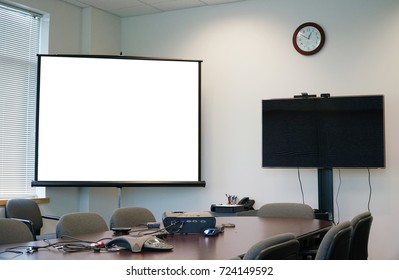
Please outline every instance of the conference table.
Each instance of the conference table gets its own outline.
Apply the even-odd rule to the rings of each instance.
[[[125,249],[116,251],[111,251],[103,249],[99,250],[78,250],[75,252],[66,252],[49,245],[58,242],[72,242],[76,239],[63,238],[45,241],[38,241],[16,244],[0,245],[0,260],[4,259],[27,260],[227,260],[245,253],[251,246],[257,242],[277,234],[286,233],[292,233],[300,240],[304,240],[311,237],[327,232],[332,225],[330,221],[314,219],[290,218],[276,218],[252,216],[229,216],[225,217],[216,217],[216,225],[229,224],[235,227],[225,227],[224,232],[214,236],[206,236],[200,233],[192,233],[186,234],[178,233],[168,235],[164,238],[169,244],[173,245],[173,250],[162,251],[148,250],[143,250],[137,254]],[[75,237],[81,240],[89,241],[94,243],[102,240],[105,242],[115,237],[113,230],[102,232],[81,235]],[[36,246],[40,249],[32,253],[27,253],[26,250],[30,246]],[[129,235],[137,234],[134,227]],[[12,248],[13,252],[4,252],[4,250]],[[41,246],[46,246],[46,248],[41,248]]]

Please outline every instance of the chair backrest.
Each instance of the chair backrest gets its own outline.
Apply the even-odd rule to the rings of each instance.
[[[286,233],[282,234],[279,234],[258,242],[252,246],[244,255],[242,259],[245,260],[293,260],[298,259],[300,245],[299,242],[292,233]]]
[[[34,241],[34,238],[32,233],[28,227],[22,222],[17,220],[6,218],[0,218],[0,245],[5,244],[9,244],[27,242]]]
[[[56,226],[56,234],[57,238],[65,236],[70,236],[74,237],[77,235],[98,232],[107,231],[108,227],[106,221],[99,214],[92,212],[77,212],[73,213],[70,213],[62,215]]]
[[[152,212],[146,208],[142,207],[126,207],[122,208],[119,208],[114,211],[111,217],[110,222],[110,228],[123,227],[131,227],[140,225],[145,224],[148,222],[155,222],[156,220]]]
[[[315,258],[317,260],[347,260],[349,255],[350,242],[352,230],[351,222],[345,221],[337,225],[335,225],[331,228],[328,231],[324,236],[317,250]]]
[[[257,215],[263,217],[290,217],[305,218],[314,219],[315,217],[314,210],[309,205],[300,203],[270,203],[262,206],[258,209]]]
[[[360,214],[356,216],[351,220],[352,230],[351,242],[350,244],[349,259],[354,260],[368,260],[368,245],[371,226],[372,225],[373,217],[369,211]]]
[[[42,227],[43,223],[41,212],[39,207],[37,203],[31,199],[15,198],[16,199],[11,199],[7,201],[5,208],[5,212],[6,218],[15,218],[27,220],[31,221],[33,225],[34,235],[39,235]]]

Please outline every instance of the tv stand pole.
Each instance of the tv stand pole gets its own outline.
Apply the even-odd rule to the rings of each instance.
[[[328,213],[328,220],[332,221],[334,220],[334,216],[333,197],[334,197],[333,190],[333,172],[332,168],[319,168],[318,171],[318,195],[319,211]]]
[[[318,204],[320,217],[323,217],[323,219],[327,219],[334,222],[334,211],[333,202],[334,198],[333,185],[333,168],[318,168]],[[302,93],[299,95],[294,95],[294,98],[316,98],[316,95],[310,95],[307,93]],[[320,96],[322,98],[329,98],[331,94],[327,93],[321,93]],[[328,217],[324,217],[327,213]]]
[[[122,207],[121,206],[121,196],[122,186],[118,186],[117,189],[118,187],[118,208]]]

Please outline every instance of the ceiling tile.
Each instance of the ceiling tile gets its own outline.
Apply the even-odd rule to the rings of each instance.
[[[206,4],[198,0],[176,0],[172,1],[164,1],[157,3],[152,3],[151,5],[163,11],[169,11],[182,9],[196,7],[205,6]]]
[[[247,1],[245,0],[200,0],[203,2],[209,5],[223,4],[236,2]]]
[[[157,13],[165,11],[168,11],[212,5],[223,4],[237,2],[247,0],[62,0],[80,7],[94,7],[111,13],[123,17],[135,16],[149,14]]]
[[[79,0],[79,1],[94,7],[102,9],[107,11],[121,9],[138,5],[142,5],[142,3],[138,0]]]
[[[90,5],[88,5],[76,0],[64,0],[62,1],[67,2],[80,7],[85,8],[83,7],[87,7]]]
[[[129,17],[142,15],[151,14],[162,12],[163,11],[150,6],[141,4],[142,5],[136,5],[134,6],[121,9],[111,10],[109,12],[117,15],[121,17]]]

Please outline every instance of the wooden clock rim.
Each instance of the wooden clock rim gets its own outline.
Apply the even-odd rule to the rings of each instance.
[[[322,48],[324,44],[325,40],[325,34],[323,28],[318,24],[314,22],[306,22],[298,26],[294,32],[292,40],[294,48],[296,49],[296,51],[303,55],[312,55],[320,51]],[[296,39],[297,35],[302,28],[307,26],[311,26],[314,27],[320,31],[321,36],[320,43],[318,47],[312,51],[305,51],[299,48],[296,42]]]

